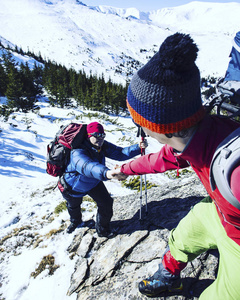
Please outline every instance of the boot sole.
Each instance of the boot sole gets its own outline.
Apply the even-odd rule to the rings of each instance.
[[[170,292],[170,293],[174,292],[178,292],[183,290],[183,284],[181,283],[180,287],[169,289],[166,288],[165,290],[162,290],[158,292],[154,293],[145,293],[140,291],[140,293],[149,297],[155,297],[160,294],[164,292]]]

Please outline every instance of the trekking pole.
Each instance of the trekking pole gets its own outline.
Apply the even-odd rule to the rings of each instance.
[[[140,202],[139,219],[140,223],[142,223],[143,222],[142,217],[142,186],[143,182],[142,175],[140,175]],[[146,173],[144,176],[145,192],[145,200],[146,206],[145,204],[146,212],[146,216],[148,212],[147,207],[147,194],[146,177]],[[139,125],[138,127],[138,131],[137,136],[141,135],[141,140],[144,141],[145,136],[146,136],[141,127]],[[141,148],[141,155],[145,155],[145,148]]]
[[[145,211],[146,215],[148,214],[147,199],[147,185],[146,174],[144,174],[144,178],[145,192]],[[145,148],[141,148],[141,155],[145,155]],[[144,137],[142,135],[142,141],[144,141]]]
[[[139,201],[140,199],[140,204],[139,217],[139,221],[142,222],[142,175],[140,175],[140,197]]]

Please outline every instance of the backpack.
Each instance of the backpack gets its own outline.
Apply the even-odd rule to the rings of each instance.
[[[236,33],[236,34],[233,40],[233,46],[230,55],[230,59],[228,65],[227,70],[224,77],[220,79],[216,86],[216,94],[212,95],[210,98],[205,100],[205,107],[208,113],[215,107],[217,108],[217,114],[221,114],[221,110],[224,110],[231,114],[231,118],[235,118],[236,116],[240,116],[240,31]]]
[[[47,145],[47,163],[46,172],[50,175],[55,177],[59,177],[63,175],[68,164],[70,159],[70,153],[72,149],[75,149],[80,147],[87,133],[86,129],[87,125],[85,124],[70,123],[66,126],[62,125],[52,141]]]
[[[206,112],[210,113],[213,108],[217,107],[216,113],[219,115],[224,114],[224,116],[239,122],[240,114],[240,30],[236,35],[233,41],[233,47],[230,56],[231,58],[224,78],[220,79],[216,86],[216,93],[206,100],[204,104]],[[218,146],[213,156],[210,166],[210,176],[209,178],[212,191],[214,191],[218,186],[218,189],[225,199],[235,207],[240,210],[240,204],[233,194],[230,187],[230,182],[231,174],[235,167],[240,164],[240,127],[223,140]]]
[[[238,209],[240,210],[240,203],[234,196],[231,190],[230,185],[230,180],[231,174],[235,167],[240,164],[240,127],[234,131],[221,142],[217,148],[212,159],[210,167],[210,185],[213,192],[217,186],[220,192],[227,201]]]

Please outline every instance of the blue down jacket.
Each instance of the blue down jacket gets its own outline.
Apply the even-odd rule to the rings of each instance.
[[[99,153],[92,145],[88,140],[84,140],[81,148],[72,150],[71,152],[70,161],[66,169],[66,173],[64,175],[64,179],[67,184],[74,192],[72,195],[77,192],[79,196],[84,196],[101,181],[107,181],[106,172],[110,169],[105,166],[105,157],[115,160],[120,161],[128,160],[141,153],[141,150],[138,144],[133,145],[125,148],[119,147],[109,142],[105,141]],[[70,195],[72,193],[69,191]]]

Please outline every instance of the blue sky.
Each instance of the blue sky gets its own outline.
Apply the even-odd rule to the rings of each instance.
[[[120,0],[122,1],[116,0],[80,0],[85,4],[94,6],[101,5],[105,5],[122,8],[136,7],[137,8],[141,11],[147,11],[156,10],[161,8],[178,6],[181,5],[188,3],[192,1],[186,0],[152,0],[145,1],[137,0]],[[236,1],[232,0],[218,0],[214,1],[208,0],[205,1],[203,0],[199,2],[212,2],[219,3],[240,2],[239,0]]]

